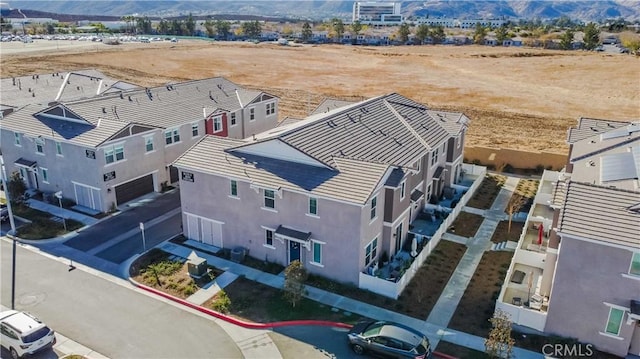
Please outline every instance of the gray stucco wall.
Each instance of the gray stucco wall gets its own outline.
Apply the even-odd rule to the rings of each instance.
[[[627,325],[627,313],[623,318],[623,322],[618,339],[600,334],[605,331],[610,309],[604,302],[628,308],[631,300],[640,298],[640,280],[626,278],[621,274],[628,273],[632,255],[632,251],[578,240],[564,236],[561,241],[554,281],[550,298],[545,332],[575,338],[583,342],[594,344],[599,349],[620,356],[626,356],[635,324]]]
[[[246,182],[238,179],[238,199],[229,197],[231,179],[195,172],[195,182],[180,182],[183,219],[183,228],[187,228],[187,214],[193,214],[218,221],[223,222],[222,229],[223,247],[228,248],[241,246],[249,249],[249,255],[255,258],[272,261],[287,265],[288,242],[273,239],[273,249],[265,246],[265,227],[274,230],[280,225],[301,231],[312,233],[312,239],[324,242],[322,246],[322,267],[310,264],[314,253],[303,248],[302,258],[306,268],[312,273],[341,281],[357,284],[359,271],[363,269],[364,257],[364,247],[373,237],[374,227],[381,228],[382,214],[378,214],[378,218],[370,227],[368,217],[361,235],[360,220],[369,213],[369,207],[338,202],[328,199],[318,198],[318,217],[308,216],[308,195],[284,190],[281,198],[276,195],[276,212],[263,209],[264,197],[262,188],[257,192]]]
[[[248,105],[243,109],[244,127],[244,138],[250,138],[253,134],[257,134],[273,128],[277,125],[278,119],[278,100],[274,98],[269,100],[249,105]],[[266,115],[266,103],[275,103],[275,114]],[[250,121],[250,113],[251,109],[255,109],[255,121]]]

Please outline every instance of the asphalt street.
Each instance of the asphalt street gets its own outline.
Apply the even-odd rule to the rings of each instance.
[[[128,282],[118,279],[106,279],[78,269],[70,271],[66,263],[33,252],[19,246],[17,252],[16,289],[16,309],[32,312],[57,331],[70,338],[111,358],[241,358],[241,352],[225,331],[210,318],[132,289]],[[1,244],[1,269],[2,291],[0,298],[2,305],[11,307],[11,243],[3,240]]]

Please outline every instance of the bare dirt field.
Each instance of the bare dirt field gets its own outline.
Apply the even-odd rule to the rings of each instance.
[[[468,145],[566,153],[566,131],[580,116],[606,119],[631,120],[640,119],[640,58],[631,55],[533,49],[477,46],[424,46],[368,47],[333,45],[309,46],[279,46],[275,44],[230,43],[197,41],[183,41],[176,43],[129,44],[114,46],[90,44],[85,47],[54,48],[50,43],[46,49],[31,51],[24,49],[34,44],[3,44],[0,48],[2,77],[87,68],[96,68],[111,76],[147,86],[159,85],[169,82],[217,76],[224,76],[241,85],[262,89],[281,97],[280,117],[290,116],[302,117],[315,108],[324,96],[358,99],[396,92],[426,104],[432,108],[462,111],[472,119],[467,139]],[[20,47],[15,52],[8,45]]]

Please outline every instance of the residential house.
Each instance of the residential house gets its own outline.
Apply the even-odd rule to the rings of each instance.
[[[468,118],[461,113],[439,112],[397,94],[389,94],[312,115],[307,118],[243,140],[206,136],[173,163],[181,171],[180,182],[184,232],[188,238],[221,248],[244,247],[252,257],[285,265],[300,259],[310,272],[343,282],[359,285],[359,274],[375,263],[384,251],[393,256],[403,247],[409,225],[431,198],[441,198],[445,188],[457,182],[461,176],[464,142]]]
[[[581,118],[577,127],[570,130],[568,137],[570,148],[567,166],[563,172],[545,172],[507,275],[510,280],[505,282],[495,307],[511,314],[514,323],[554,335],[573,338],[594,345],[596,349],[624,357],[629,353],[640,356],[640,122],[633,123]],[[513,280],[518,271],[521,275],[518,280]]]
[[[18,170],[29,189],[44,192],[62,191],[64,197],[96,212],[104,212],[147,193],[162,191],[167,185],[178,181],[177,169],[170,167],[171,163],[207,133],[219,136],[241,138],[276,127],[278,98],[260,91],[244,89],[223,78],[211,78],[151,88],[112,92],[85,99],[28,105],[4,117],[1,126],[2,153],[8,174]]]

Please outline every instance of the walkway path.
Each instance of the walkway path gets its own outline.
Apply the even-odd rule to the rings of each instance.
[[[431,311],[429,316],[425,322],[443,327],[447,327],[454,314],[457,307],[485,251],[491,249],[491,239],[499,221],[506,219],[504,211],[511,196],[516,187],[519,179],[509,176],[505,184],[504,184],[489,210],[483,210],[467,207],[462,210],[482,215],[485,217],[478,230],[475,236],[468,239],[466,243],[467,249],[438,300]],[[459,242],[459,235],[453,238],[455,242]],[[450,236],[443,236],[443,239],[449,239]]]
[[[72,219],[82,223],[85,225],[92,225],[98,222],[98,220],[90,216],[74,211],[63,208],[37,200],[30,199],[26,202],[31,208],[46,212],[58,217],[68,219]]]

